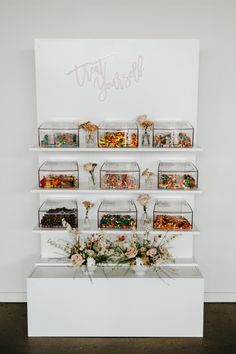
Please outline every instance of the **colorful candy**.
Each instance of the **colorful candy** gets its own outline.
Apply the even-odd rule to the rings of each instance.
[[[73,133],[61,133],[59,132],[52,135],[45,134],[42,140],[40,145],[43,147],[67,147],[65,146],[71,147],[78,146],[78,138],[77,134]]]
[[[192,229],[192,225],[191,224],[186,218],[182,216],[162,215],[156,215],[153,222],[153,227],[154,229],[171,230],[190,230]]]
[[[187,148],[192,147],[192,139],[188,134],[183,132],[179,132],[177,140],[174,147],[182,147]]]
[[[63,218],[73,228],[78,227],[78,223],[77,210],[75,209],[69,209],[65,207],[61,207],[63,208],[53,208],[48,210],[43,216],[41,220],[40,225],[42,228],[63,228],[62,222]]]
[[[174,174],[159,174],[159,179],[158,188],[161,189],[170,189],[174,190],[183,189],[193,189],[197,187],[197,184],[195,179],[189,174],[178,174],[172,173]]]
[[[127,132],[122,131],[112,132],[107,131],[99,136],[99,147],[104,148],[128,148],[126,147],[132,148],[136,148],[138,145],[138,141],[137,134],[135,133],[130,134]]]
[[[134,227],[136,227],[136,222],[134,218],[130,215],[126,214],[127,215],[113,214],[103,214],[99,222],[99,227],[103,229],[121,229],[125,230],[126,229],[130,229]]]
[[[155,134],[154,139],[154,147],[167,148],[187,148],[192,147],[192,137],[186,133],[184,132],[172,132],[174,133],[169,132],[171,133]]]
[[[171,147],[172,145],[171,133],[166,133],[168,134],[161,134],[155,135],[154,140],[154,147]]]
[[[55,175],[51,174],[49,175],[43,176],[40,180],[40,187],[45,188],[77,188],[79,187],[79,183],[77,178],[75,176],[71,175],[66,175],[60,174],[62,175]]]
[[[122,173],[118,174],[109,173],[102,176],[101,181],[101,188],[104,189],[122,189],[120,190],[127,189],[138,189],[138,183],[135,177],[131,175],[126,173]]]

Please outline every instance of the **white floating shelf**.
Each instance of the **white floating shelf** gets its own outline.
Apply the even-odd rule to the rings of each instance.
[[[124,153],[131,152],[153,152],[157,153],[162,152],[160,153],[167,152],[200,152],[204,150],[201,147],[197,146],[195,146],[191,148],[85,148],[81,147],[77,148],[43,148],[38,146],[34,146],[29,149],[30,151],[39,152],[78,152],[105,152],[126,152]]]
[[[111,230],[103,229],[105,230],[98,229],[96,225],[96,221],[91,221],[91,228],[89,229],[83,229],[83,227],[80,228],[81,233],[86,234],[91,234],[101,232],[113,234],[130,234],[133,232],[130,230]],[[64,234],[68,233],[68,231],[64,229],[43,228],[40,228],[40,227],[36,225],[31,232],[36,233],[49,233],[60,234]],[[195,224],[192,230],[182,231],[184,230],[178,231],[168,231],[169,234],[189,234],[198,235],[201,233]],[[168,232],[165,230],[156,230],[150,229],[150,233],[160,234]],[[138,234],[143,234],[145,230],[138,228],[136,232]],[[82,221],[81,224],[82,226]]]
[[[72,265],[71,261],[67,258],[61,257],[63,258],[40,258],[37,262],[36,260],[35,266],[67,266],[71,267]],[[162,267],[169,266],[175,267],[178,266],[199,266],[194,258],[175,258],[173,262],[168,262],[164,264],[162,264]],[[107,265],[104,267],[117,267],[117,265]],[[123,267],[121,268],[127,267],[127,265],[119,265],[119,267]]]
[[[130,193],[133,194],[140,194],[145,193],[152,194],[171,195],[175,194],[179,195],[183,194],[185,195],[200,194],[203,192],[199,189],[191,190],[167,190],[149,189],[127,190],[113,190],[91,189],[56,189],[50,188],[46,189],[35,186],[31,191],[33,193],[64,194],[97,194],[116,195],[125,195]]]

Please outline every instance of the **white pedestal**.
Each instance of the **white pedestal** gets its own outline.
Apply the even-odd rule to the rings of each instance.
[[[142,277],[137,276],[130,269],[127,274],[126,269],[112,270],[106,267],[105,272],[98,268],[91,278],[81,270],[70,267],[46,267],[37,267],[27,281],[28,307],[28,336],[68,336],[93,337],[201,337],[203,333],[203,303],[204,281],[197,267],[193,266],[176,266],[171,268],[174,272],[169,279],[169,267],[163,267],[164,272],[158,274],[154,271],[149,271]]]

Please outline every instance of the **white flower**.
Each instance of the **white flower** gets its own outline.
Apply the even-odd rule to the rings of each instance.
[[[137,199],[137,200],[140,204],[141,206],[146,207],[151,198],[150,197],[148,194],[140,194],[138,198]]]
[[[95,168],[97,165],[96,163],[86,163],[85,165],[84,163],[83,169],[84,167],[84,171],[89,172],[93,172]]]

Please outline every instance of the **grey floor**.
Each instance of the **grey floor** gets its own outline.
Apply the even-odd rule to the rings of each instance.
[[[27,338],[26,308],[26,304],[0,304],[0,354],[22,353],[29,354],[62,354],[85,353],[93,354],[97,353],[110,354],[143,353],[147,354],[152,353],[197,354],[206,353],[210,354],[221,353],[236,353],[236,304],[226,304],[205,304],[205,320],[204,339],[194,338],[130,338]]]

